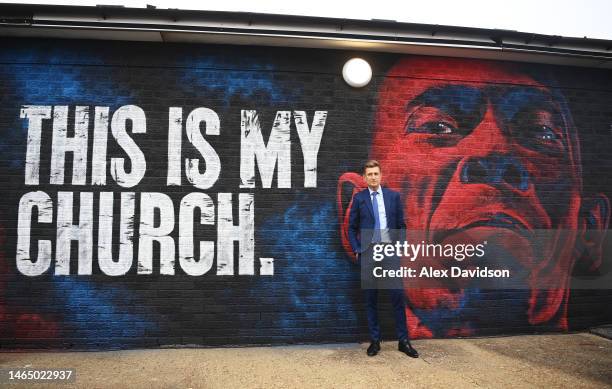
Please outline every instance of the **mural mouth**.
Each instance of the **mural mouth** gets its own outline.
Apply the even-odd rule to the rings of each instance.
[[[506,213],[500,212],[471,222],[459,228],[440,230],[435,231],[432,236],[434,242],[441,243],[452,236],[464,233],[468,237],[478,238],[480,236],[484,236],[491,232],[499,231],[501,229],[509,230],[530,241],[533,237],[531,229],[521,220]],[[473,231],[475,234],[468,234]]]
[[[469,224],[463,228],[465,229],[477,227],[481,226],[488,227],[505,228],[517,231],[526,237],[530,237],[530,230],[527,225],[517,218],[510,215],[506,213],[496,213],[489,218],[484,220],[480,220]]]

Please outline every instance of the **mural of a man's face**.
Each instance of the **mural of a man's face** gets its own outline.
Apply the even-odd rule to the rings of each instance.
[[[403,200],[406,223],[409,230],[425,231],[427,240],[441,241],[452,238],[448,231],[475,231],[485,235],[489,231],[503,234],[520,267],[529,271],[533,282],[526,315],[530,325],[553,322],[561,328],[567,328],[566,315],[569,274],[577,258],[574,250],[578,242],[591,248],[590,257],[600,255],[601,241],[586,241],[583,233],[586,229],[605,230],[608,222],[608,200],[602,194],[589,199],[582,196],[582,177],[578,136],[568,110],[559,92],[514,69],[512,65],[484,61],[441,58],[407,58],[399,61],[390,69],[380,90],[369,157],[378,160],[385,175],[384,185],[400,192]],[[406,293],[414,309],[452,308],[460,305],[462,293],[443,288],[426,290],[407,288]],[[537,230],[563,231],[563,237],[537,252],[530,245],[530,235]],[[545,282],[547,277],[556,279],[555,288],[538,290],[538,285],[551,285]],[[413,330],[419,319],[408,311]],[[426,329],[419,336],[432,336]]]

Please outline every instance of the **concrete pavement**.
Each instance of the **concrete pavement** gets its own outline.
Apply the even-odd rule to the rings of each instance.
[[[10,387],[141,388],[330,388],[437,388],[471,388],[475,387],[516,388],[540,387],[553,388],[595,388],[612,387],[612,341],[592,334],[578,333],[499,337],[495,338],[419,340],[412,343],[422,356],[418,359],[412,359],[397,351],[397,342],[383,342],[381,354],[372,358],[365,356],[366,344],[339,344],[263,347],[157,349],[98,352],[0,352],[0,368],[14,367],[45,368],[76,368],[76,382],[67,384],[38,384],[10,385]]]

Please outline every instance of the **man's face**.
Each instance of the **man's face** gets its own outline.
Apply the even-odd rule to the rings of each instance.
[[[477,68],[472,67],[469,60],[430,60],[403,61],[394,67],[381,92],[371,156],[379,160],[386,173],[387,183],[410,197],[405,199],[409,228],[434,230],[464,228],[474,223],[494,220],[511,223],[527,229],[575,228],[579,202],[579,172],[571,154],[572,142],[567,135],[570,130],[548,88],[525,75],[515,74],[500,65],[479,61]]]
[[[482,236],[489,231],[503,234],[521,267],[530,271],[538,277],[570,277],[554,272],[535,274],[553,260],[557,269],[572,269],[575,234],[537,253],[529,248],[535,230],[577,230],[580,205],[580,170],[573,130],[550,89],[524,74],[514,72],[510,67],[484,61],[427,58],[400,61],[390,71],[380,92],[375,131],[369,158],[378,160],[385,171],[386,184],[402,194],[408,230],[428,231],[427,239],[441,241],[454,238],[447,231],[477,231]],[[558,300],[563,297],[548,295],[548,299]],[[531,309],[538,304],[533,300]]]
[[[382,177],[381,172],[379,167],[369,167],[365,169],[363,176],[369,188],[375,191],[378,190]]]

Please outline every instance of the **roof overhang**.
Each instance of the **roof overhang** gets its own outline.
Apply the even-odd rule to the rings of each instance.
[[[231,12],[178,10],[179,9],[129,8],[110,6],[87,7],[83,6],[0,4],[0,36],[134,41],[179,42],[295,47],[368,51],[503,60],[612,69],[612,41],[608,40],[554,36],[502,30],[406,23],[383,20],[361,20]]]

